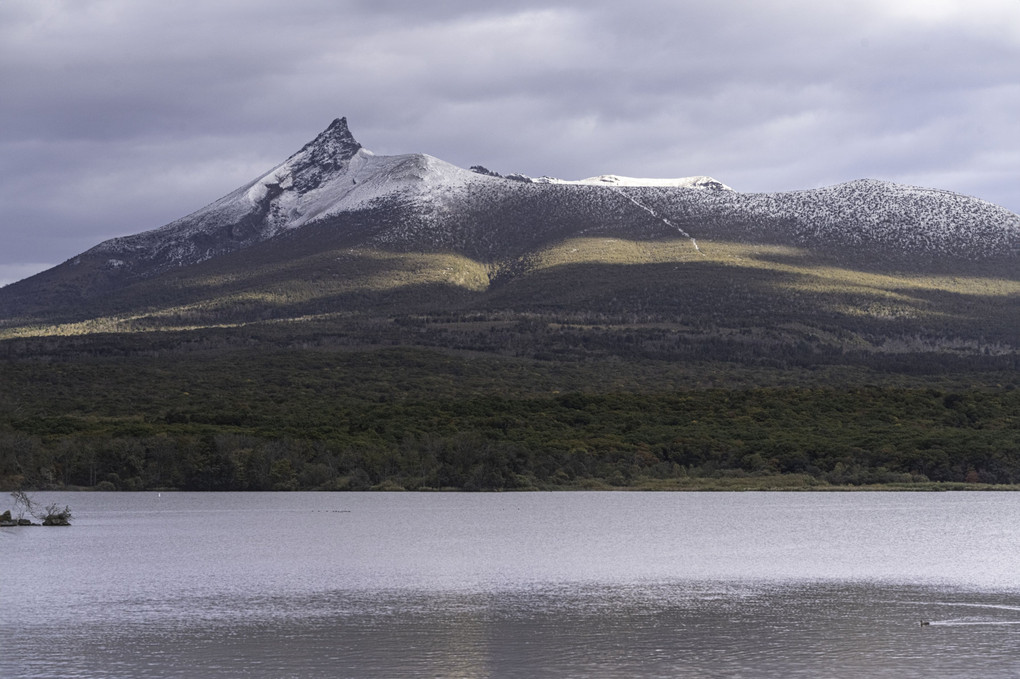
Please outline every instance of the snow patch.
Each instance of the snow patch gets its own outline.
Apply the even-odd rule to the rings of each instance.
[[[542,177],[532,180],[536,183],[622,187],[664,187],[721,190],[733,191],[732,188],[708,176],[696,176],[677,178],[638,178],[609,174],[605,174],[594,177],[578,180],[565,180],[548,177]]]
[[[632,196],[616,189],[615,192],[663,223],[669,227],[675,230],[684,237],[690,240],[695,251],[704,256],[700,249],[695,238],[675,223],[659,214],[653,209]]]

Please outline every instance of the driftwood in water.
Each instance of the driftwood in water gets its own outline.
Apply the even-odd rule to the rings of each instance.
[[[55,502],[42,509],[23,491],[19,490],[11,493],[15,501],[15,510],[19,514],[15,517],[9,509],[0,514],[0,527],[24,526],[29,525],[39,525],[24,517],[26,513],[42,522],[42,526],[69,526],[72,516],[70,508],[66,505],[62,510]]]

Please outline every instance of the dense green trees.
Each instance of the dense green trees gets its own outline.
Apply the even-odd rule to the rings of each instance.
[[[11,487],[81,486],[123,490],[166,488],[220,490],[361,489],[377,487],[491,489],[670,485],[693,479],[759,477],[783,474],[834,484],[952,482],[1020,484],[1020,394],[1005,373],[982,373],[980,384],[968,385],[975,373],[937,380],[869,372],[843,373],[837,386],[823,369],[801,373],[702,362],[690,365],[650,361],[554,362],[413,349],[237,351],[222,349],[167,356],[80,357],[74,360],[25,359],[0,362],[0,484]]]

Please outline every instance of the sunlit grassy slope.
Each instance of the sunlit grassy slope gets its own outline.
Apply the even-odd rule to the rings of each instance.
[[[815,348],[892,353],[917,352],[995,355],[1016,354],[1020,321],[1020,278],[1005,271],[986,271],[971,265],[954,271],[883,272],[845,266],[796,248],[685,239],[651,240],[593,237],[568,239],[513,260],[484,263],[460,254],[395,252],[368,248],[298,249],[281,259],[269,244],[139,283],[93,303],[94,315],[45,323],[10,324],[0,330],[0,338],[185,330],[199,333],[206,329],[270,324],[297,334],[338,333],[356,327],[360,344],[404,342],[389,331],[393,321],[427,323],[444,333],[420,333],[409,342],[485,348],[490,344],[477,339],[480,322],[490,328],[523,322],[563,332],[598,334],[610,329],[666,333],[664,341],[720,339],[761,348],[808,343]]]

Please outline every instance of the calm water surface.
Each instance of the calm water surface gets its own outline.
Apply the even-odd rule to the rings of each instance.
[[[793,493],[261,494],[39,494],[34,499],[72,505],[76,519],[73,527],[0,529],[0,677],[1020,677],[1020,495],[1000,493]]]

